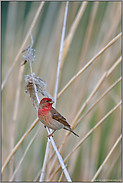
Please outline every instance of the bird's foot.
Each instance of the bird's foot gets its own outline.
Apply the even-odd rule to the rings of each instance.
[[[49,140],[52,135],[53,138],[53,133],[57,130],[55,130],[50,134],[48,136]]]
[[[52,133],[47,136],[50,140],[51,135],[53,137]]]

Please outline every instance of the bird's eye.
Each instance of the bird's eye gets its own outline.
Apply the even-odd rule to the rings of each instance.
[[[46,102],[49,102],[49,100],[46,100]]]

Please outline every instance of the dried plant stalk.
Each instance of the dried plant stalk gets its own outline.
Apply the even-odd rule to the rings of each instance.
[[[108,160],[114,151],[118,144],[122,138],[122,133],[118,138],[113,146],[110,151],[101,165],[93,177],[91,181],[94,182],[97,177],[101,171],[105,164]]]
[[[97,58],[106,50],[108,49],[106,48],[108,48],[116,41],[122,36],[122,33],[119,33],[116,37],[111,40],[103,49],[100,49],[102,50],[97,53],[99,54],[97,54],[83,67],[77,74],[73,76],[70,80],[58,94],[57,97],[58,99],[64,91],[72,84],[75,79],[77,79],[78,76],[80,76],[80,74],[86,70],[96,59]]]
[[[24,153],[17,166],[15,169],[13,174],[10,180],[8,181],[13,181],[14,178],[17,172],[25,157],[27,153],[33,142],[39,131],[41,126],[40,126],[33,137],[32,138],[29,143]]]
[[[34,86],[33,82],[33,78],[36,86],[37,92],[41,93],[43,96],[46,96],[53,99],[51,95],[45,90],[46,85],[45,81],[35,75],[35,74],[34,72],[32,77],[32,74],[28,75],[25,75],[25,93],[29,94],[30,97],[32,101],[35,108],[37,109],[38,107],[38,103],[36,95]]]
[[[37,118],[32,124],[30,127],[24,134],[15,146],[11,152],[8,156],[5,162],[2,167],[1,174],[1,176],[3,172],[9,162],[17,150],[20,146],[27,136],[29,134],[39,121],[39,118]]]
[[[67,156],[64,160],[64,164],[69,158],[80,146],[92,133],[92,132],[100,126],[110,114],[112,114],[122,103],[122,101],[121,101],[111,109],[98,123],[84,136],[79,142],[76,146]],[[51,181],[56,173],[60,170],[60,166],[58,166],[58,167],[51,176],[49,180],[50,181]]]

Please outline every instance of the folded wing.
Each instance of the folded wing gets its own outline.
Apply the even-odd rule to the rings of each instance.
[[[50,110],[52,114],[52,118],[55,120],[59,121],[61,123],[65,126],[69,128],[70,128],[70,126],[64,117],[57,111],[52,107],[51,106],[51,110]]]

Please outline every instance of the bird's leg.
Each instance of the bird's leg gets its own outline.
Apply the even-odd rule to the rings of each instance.
[[[53,138],[53,133],[57,130],[55,130],[50,134],[48,136],[50,140],[51,135]]]

